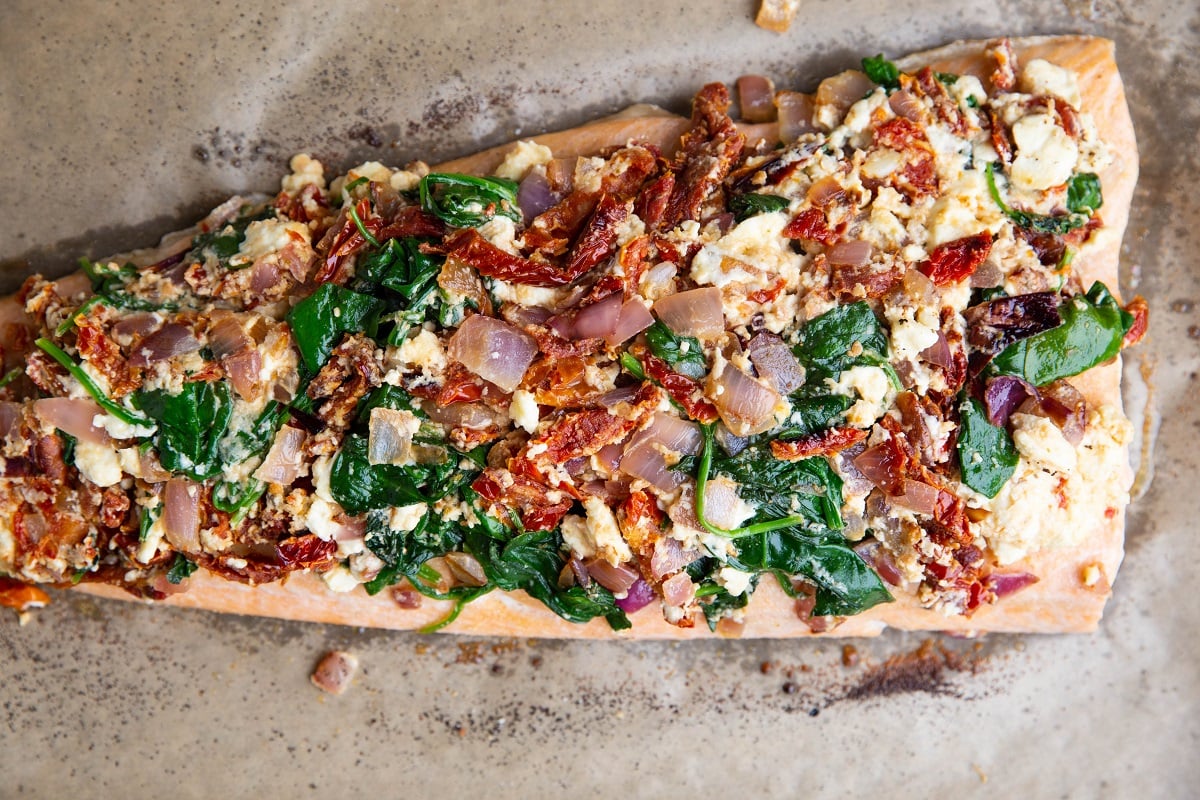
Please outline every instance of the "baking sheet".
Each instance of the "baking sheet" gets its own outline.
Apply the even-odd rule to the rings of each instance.
[[[291,153],[306,150],[341,168],[371,158],[394,163],[459,155],[539,129],[557,129],[643,99],[681,110],[701,82],[764,71],[782,87],[811,89],[819,78],[880,50],[895,55],[961,38],[1063,32],[1095,33],[1115,39],[1142,150],[1142,175],[1123,252],[1124,291],[1146,294],[1153,310],[1149,337],[1126,361],[1127,398],[1151,410],[1145,427],[1157,474],[1130,514],[1128,555],[1100,631],[1089,637],[996,637],[976,642],[895,634],[843,651],[842,642],[570,643],[456,639],[284,623],[106,601],[61,593],[24,628],[8,615],[0,622],[0,797],[445,796],[521,797],[560,793],[649,797],[691,792],[753,796],[842,797],[859,790],[903,796],[1186,797],[1198,786],[1200,594],[1192,586],[1200,545],[1194,531],[1200,424],[1194,401],[1200,356],[1200,212],[1198,159],[1200,10],[1187,3],[972,1],[953,4],[802,1],[800,21],[784,36],[753,27],[754,2],[546,2],[189,4],[6,1],[0,5],[0,148],[7,177],[0,201],[0,289],[11,289],[32,269],[66,272],[75,258],[153,242],[236,190],[273,191]],[[311,667],[334,646],[358,653],[364,667],[347,695],[328,698],[307,684]]]

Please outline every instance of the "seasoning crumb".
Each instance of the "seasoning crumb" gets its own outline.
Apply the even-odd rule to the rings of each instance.
[[[359,666],[358,658],[350,653],[335,650],[326,654],[317,665],[310,678],[314,686],[330,694],[337,695],[344,693],[349,686]]]
[[[759,668],[761,674],[765,675],[769,674],[772,670],[773,664],[769,661],[762,661]]]
[[[856,647],[850,644],[845,644],[842,649],[842,663],[844,667],[851,668],[859,665],[860,661],[860,655]]]
[[[979,777],[981,783],[987,784],[988,777],[981,766],[977,764],[972,764],[972,767]]]
[[[798,690],[797,684],[791,681],[787,681],[782,685],[782,689],[783,693],[788,695],[795,694]]]
[[[817,717],[820,713],[820,707],[814,707],[809,710],[808,715],[811,717]]]
[[[1170,307],[1173,312],[1180,313],[1186,313],[1191,312],[1194,308],[1194,302],[1189,299],[1178,299],[1171,302]]]
[[[1200,340],[1200,325],[1192,325],[1188,327],[1187,332],[1188,337],[1194,340]]]

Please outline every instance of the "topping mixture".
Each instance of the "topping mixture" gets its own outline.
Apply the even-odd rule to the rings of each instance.
[[[1071,381],[1145,332],[1145,302],[1122,307],[1103,284],[1082,285],[1070,267],[1078,252],[1103,245],[1101,170],[1109,157],[1080,101],[1074,75],[1040,59],[1019,66],[1006,42],[993,44],[992,95],[975,76],[901,71],[881,56],[823,83],[811,103],[776,94],[783,143],[749,138],[730,118],[727,88],[712,83],[695,97],[691,126],[674,153],[635,140],[591,158],[559,158],[544,145],[518,143],[491,177],[435,173],[419,162],[397,171],[371,161],[328,183],[321,164],[301,154],[272,202],[232,201],[149,259],[83,264],[87,279],[28,280],[19,297],[36,330],[9,339],[1,409],[0,572],[26,582],[108,581],[151,599],[184,590],[198,568],[244,583],[275,582],[300,569],[320,573],[330,592],[394,590],[397,600],[454,599],[454,611],[491,590],[523,590],[566,619],[629,627],[628,614],[653,603],[675,625],[736,626],[759,583],[777,580],[815,631],[906,592],[949,614],[966,614],[1038,579],[1006,566],[1041,548],[1075,545],[1094,515],[1122,505],[1124,488],[1083,478],[1117,470],[1129,425],[1114,407],[1089,407]],[[762,80],[743,79],[746,108],[762,119]]]

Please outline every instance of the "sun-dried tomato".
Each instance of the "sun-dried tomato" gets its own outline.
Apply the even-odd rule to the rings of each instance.
[[[120,347],[97,326],[81,320],[77,328],[77,347],[81,356],[87,360],[89,364],[103,375],[108,383],[111,396],[115,398],[124,396],[140,387],[140,370],[131,367],[125,357],[121,354]]]
[[[925,67],[917,73],[916,82],[921,94],[931,99],[939,119],[948,125],[955,134],[961,137],[968,133],[967,125],[957,105],[950,97],[944,85],[938,80],[931,67]]]
[[[635,211],[648,230],[655,230],[659,228],[674,189],[676,178],[674,172],[666,172],[643,188],[637,198],[635,206]]]
[[[474,268],[482,275],[524,285],[549,287],[566,285],[578,277],[563,270],[551,262],[526,258],[506,252],[488,241],[475,229],[471,228],[456,232],[447,238],[445,244],[447,254]]]
[[[975,235],[965,237],[939,245],[930,254],[928,259],[917,268],[936,285],[941,286],[958,282],[970,276],[988,258],[993,242],[991,234],[985,231]]]
[[[391,221],[381,227],[376,237],[378,241],[383,242],[392,239],[410,237],[439,237],[445,234],[446,229],[441,220],[415,206],[409,206],[399,210]]]
[[[896,117],[886,121],[876,127],[874,137],[876,145],[900,152],[905,157],[905,167],[898,173],[893,173],[889,180],[892,185],[911,200],[936,193],[938,186],[934,152],[921,126],[903,117]]]
[[[318,244],[316,250],[324,255],[324,260],[313,279],[317,285],[330,282],[341,283],[346,279],[342,269],[348,257],[362,249],[368,242],[351,216],[345,208],[335,223]],[[384,225],[382,218],[372,214],[369,198],[363,198],[353,207],[364,229],[377,239]]]
[[[642,235],[631,240],[621,248],[618,258],[624,272],[623,289],[626,299],[630,299],[639,294],[639,288],[641,279],[651,264],[651,257],[654,247],[651,238],[647,235]]]
[[[443,407],[459,402],[474,402],[480,400],[484,394],[484,387],[481,379],[457,362],[452,362],[445,370],[443,384],[434,397],[436,405]]]
[[[682,145],[677,155],[676,180],[671,195],[656,230],[670,230],[686,220],[697,220],[710,194],[718,190],[731,169],[741,156],[745,143],[745,135],[739,132],[727,113],[730,103],[728,89],[721,83],[711,83],[702,88],[693,101],[692,126],[682,139]]]
[[[580,276],[609,258],[617,249],[618,227],[629,217],[629,206],[606,194],[601,199],[571,251],[566,268],[568,274]]]
[[[332,540],[323,540],[313,533],[285,538],[276,545],[276,558],[283,567],[290,569],[302,569],[311,568],[332,561],[337,549],[337,542]]]
[[[829,227],[825,212],[821,208],[810,207],[797,214],[784,229],[783,234],[789,238],[815,242],[828,246],[837,242],[841,236],[840,225],[838,231]]]
[[[1007,128],[998,112],[989,107],[987,117],[989,121],[991,141],[993,146],[1004,165],[1011,164],[1014,154],[1014,147],[1010,139]]]
[[[32,606],[39,606],[48,604],[50,599],[47,593],[38,587],[5,577],[0,577],[0,606],[23,611]]]
[[[1137,295],[1125,307],[1126,312],[1132,314],[1134,318],[1132,325],[1123,338],[1122,347],[1127,347],[1137,344],[1144,336],[1148,327],[1148,304],[1142,296]]]
[[[676,403],[680,404],[691,418],[705,424],[713,422],[719,417],[715,406],[702,396],[701,388],[698,382],[672,370],[666,362],[646,351],[638,354],[647,376],[661,385]]]
[[[793,461],[816,456],[828,456],[833,455],[865,439],[867,435],[867,430],[849,427],[831,428],[790,441],[771,441],[770,445],[773,456],[781,460]]]

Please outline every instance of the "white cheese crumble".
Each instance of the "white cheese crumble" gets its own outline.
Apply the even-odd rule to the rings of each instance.
[[[1053,472],[1065,472],[1075,469],[1077,462],[1076,450],[1066,439],[1059,428],[1048,418],[1030,414],[1016,413],[1011,416],[1014,444],[1021,455],[1035,466]]]
[[[892,388],[887,374],[882,368],[873,366],[856,366],[844,371],[837,380],[826,379],[832,393],[853,397],[857,395],[860,399],[855,402],[847,412],[846,417],[848,424],[857,427],[867,427],[874,423],[888,408]]]
[[[393,531],[407,532],[415,529],[429,508],[423,502],[392,508],[389,517],[389,526]]]
[[[1012,164],[1010,173],[1014,187],[1026,191],[1042,191],[1063,184],[1070,178],[1078,160],[1079,153],[1076,143],[1057,123],[1053,116],[1047,113],[1034,113],[1022,117],[1013,124],[1012,132],[1017,154]]]
[[[75,465],[86,479],[102,487],[108,487],[120,482],[122,475],[121,461],[115,449],[109,445],[83,441],[77,441],[75,449]]]
[[[294,241],[309,242],[310,232],[306,224],[298,222],[271,220],[258,220],[250,223],[246,228],[245,235],[238,252],[230,261],[231,266],[239,266],[251,264],[258,259],[277,252],[283,249]]]
[[[723,567],[716,573],[716,582],[725,588],[728,593],[733,596],[740,596],[747,591],[754,574],[738,570],[731,567]]]
[[[347,593],[352,591],[361,583],[353,574],[349,568],[341,563],[320,574],[327,588],[331,591],[337,593]]]
[[[494,174],[499,177],[515,181],[521,181],[530,170],[537,166],[543,165],[552,160],[553,154],[550,148],[532,141],[519,141],[505,156],[504,160],[497,168]]]
[[[1081,97],[1076,78],[1073,72],[1042,59],[1033,59],[1024,65],[1019,80],[1019,87],[1023,92],[1034,95],[1048,95],[1064,100],[1074,108],[1079,109],[1081,105]]]
[[[633,556],[619,529],[615,515],[602,498],[592,496],[583,499],[583,505],[587,515],[587,526],[588,534],[594,546],[596,554],[614,566],[632,560]]]
[[[314,185],[323,191],[326,186],[323,164],[306,154],[297,154],[290,160],[290,167],[292,174],[284,177],[281,182],[281,190],[291,195],[298,194],[307,185]]]
[[[509,414],[514,424],[532,435],[538,426],[540,413],[535,397],[531,392],[518,388],[513,394],[509,409]]]

